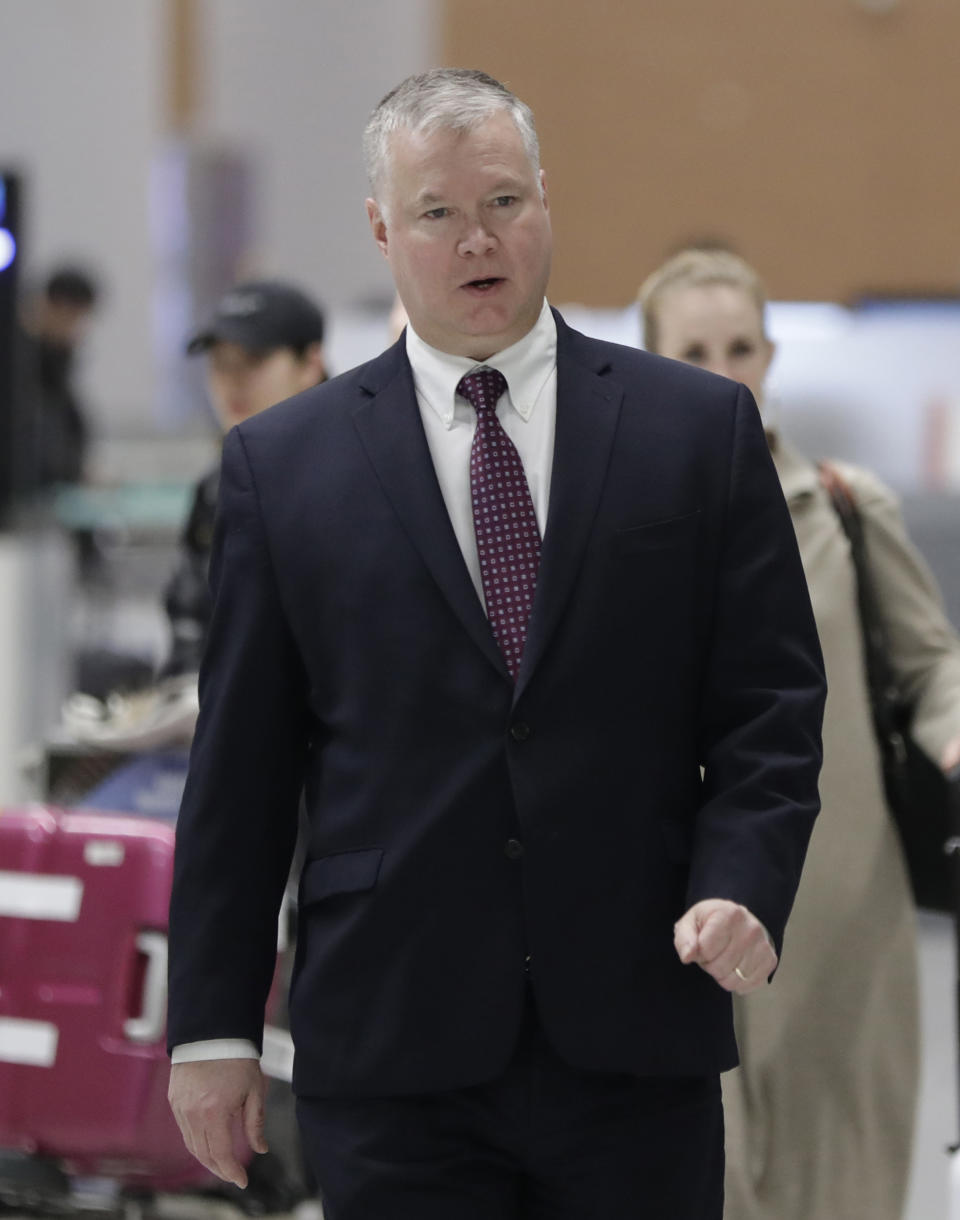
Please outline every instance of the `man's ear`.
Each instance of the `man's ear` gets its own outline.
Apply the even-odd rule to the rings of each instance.
[[[545,210],[549,211],[549,205],[547,189],[547,183],[545,171],[542,168],[539,172],[539,182],[540,194]]]
[[[369,222],[374,238],[382,253],[386,257],[388,253],[387,224],[381,209],[376,200],[372,198],[367,198],[365,204]]]
[[[312,342],[305,350],[302,361],[304,372],[304,388],[309,388],[328,379],[328,375],[323,347],[320,342]]]

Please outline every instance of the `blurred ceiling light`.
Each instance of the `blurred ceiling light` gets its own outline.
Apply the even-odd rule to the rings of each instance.
[[[12,234],[6,229],[0,228],[0,272],[6,270],[13,262],[16,255],[16,242]]]

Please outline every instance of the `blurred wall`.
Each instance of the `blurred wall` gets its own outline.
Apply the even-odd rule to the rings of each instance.
[[[296,276],[332,307],[391,299],[392,288],[388,270],[370,235],[363,204],[367,191],[360,147],[361,133],[371,111],[383,94],[405,76],[431,66],[437,16],[433,0],[205,0],[202,7],[204,64],[196,134],[201,139],[249,153],[257,172],[254,206],[260,239],[250,256],[256,270]]]
[[[602,305],[628,302],[642,277],[679,244],[708,235],[726,238],[762,269],[772,295],[781,299],[844,300],[864,290],[960,290],[960,158],[956,154],[956,117],[960,112],[960,4],[953,0],[626,0],[445,0],[441,54],[446,62],[484,68],[508,82],[537,112],[558,240],[551,297]]]
[[[27,177],[27,248],[28,268],[41,272],[62,256],[81,259],[100,271],[108,292],[85,354],[82,378],[95,419],[104,433],[151,433],[163,420],[156,410],[153,314],[156,268],[149,215],[151,168],[169,139],[169,41],[174,0],[0,0],[0,163],[18,166]],[[196,144],[247,154],[251,168],[254,240],[248,270],[296,277],[334,309],[371,298],[390,299],[390,278],[366,228],[360,134],[369,112],[385,91],[405,75],[430,65],[436,20],[434,0],[196,0],[192,5],[197,42],[193,116],[184,135]]]
[[[801,3],[623,0],[525,0],[521,5],[500,0],[181,0],[195,12],[197,76],[186,137],[198,146],[246,154],[251,167],[254,240],[248,270],[297,277],[338,312],[390,294],[390,277],[366,230],[359,138],[366,115],[385,90],[408,73],[438,62],[481,65],[509,81],[538,111],[558,241],[552,298],[613,306],[630,301],[640,277],[677,243],[706,234],[726,236],[761,267],[776,298],[843,299],[864,288],[945,290],[960,284],[960,164],[950,140],[960,104],[960,7],[955,0],[811,0]],[[83,257],[101,269],[109,293],[89,346],[83,379],[104,432],[136,434],[156,430],[152,303],[156,280],[148,210],[151,167],[168,140],[169,30],[175,0],[2,0],[0,10],[0,162],[19,164],[28,176],[28,265],[41,269],[60,256]]]
[[[52,261],[70,257],[92,266],[103,278],[107,293],[89,344],[83,378],[104,417],[122,424],[148,413],[154,364],[149,310],[152,266],[146,201],[149,170],[159,128],[163,0],[2,0],[0,7],[0,162],[20,169],[26,177],[24,225],[27,272],[45,272]]]

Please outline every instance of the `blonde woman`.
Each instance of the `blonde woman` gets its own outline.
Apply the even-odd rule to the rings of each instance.
[[[846,537],[816,467],[766,421],[772,452],[795,527],[825,656],[829,692],[824,726],[823,809],[813,836],[775,985],[735,1002],[742,1066],[723,1079],[727,1127],[727,1220],[900,1220],[908,1181],[918,1076],[916,932],[912,899],[897,834],[885,801],[866,684],[854,570]],[[912,732],[925,751],[947,769],[960,759],[960,643],[945,616],[937,587],[907,535],[894,495],[869,471],[835,463],[859,509],[894,672],[917,704]],[[731,252],[688,250],[670,259],[643,284],[640,293],[646,348],[740,381],[751,389],[764,414],[764,383],[775,350],[765,328],[765,295],[757,272]]]

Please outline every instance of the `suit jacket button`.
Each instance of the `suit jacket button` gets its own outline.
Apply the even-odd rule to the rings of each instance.
[[[511,838],[505,843],[505,854],[509,860],[519,860],[522,856],[524,852],[523,844],[519,840]]]
[[[518,721],[510,727],[509,732],[512,739],[516,742],[523,742],[529,739],[532,731],[530,726],[526,722]]]

